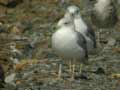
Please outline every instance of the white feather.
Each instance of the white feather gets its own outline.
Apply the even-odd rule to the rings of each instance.
[[[77,42],[78,38],[76,32],[74,31],[74,27],[72,24],[68,26],[63,26],[54,33],[52,37],[52,47],[55,51],[56,53],[66,58],[74,59],[78,59],[83,58],[85,57],[85,53],[84,49],[79,46]]]

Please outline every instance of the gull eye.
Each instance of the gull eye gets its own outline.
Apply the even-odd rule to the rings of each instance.
[[[64,22],[65,25],[70,24],[68,22]]]
[[[76,13],[77,15],[79,12],[79,10],[77,10]]]

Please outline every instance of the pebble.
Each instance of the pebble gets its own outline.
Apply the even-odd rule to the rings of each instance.
[[[14,81],[16,76],[16,73],[13,73],[9,75],[5,78],[5,82],[10,84],[14,85]]]

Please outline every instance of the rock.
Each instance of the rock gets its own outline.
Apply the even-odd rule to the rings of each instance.
[[[116,44],[116,40],[112,38],[109,38],[108,41],[107,45],[110,46],[114,46]]]
[[[14,34],[21,35],[23,33],[23,29],[20,27],[16,26],[13,26],[10,28],[10,32]]]
[[[99,67],[94,73],[99,74],[105,74],[105,70],[103,68]]]
[[[9,0],[11,1],[7,0],[9,1],[6,5],[6,7],[10,8],[14,8],[18,5],[24,1],[22,0]]]
[[[0,3],[7,4],[9,0],[0,0]]]
[[[18,64],[20,63],[18,59],[16,58],[10,57],[10,60],[13,62],[11,63]]]
[[[14,8],[15,7],[19,4],[22,3],[23,0],[0,0],[0,5],[10,8]]]
[[[80,80],[78,79],[86,80],[90,80],[89,76],[87,74],[83,73],[83,74],[75,76],[75,80]]]
[[[7,83],[15,85],[14,84],[14,82],[16,74],[17,73],[13,73],[9,75],[5,78],[5,82]]]

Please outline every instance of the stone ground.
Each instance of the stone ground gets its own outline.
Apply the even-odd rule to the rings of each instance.
[[[46,0],[46,2],[43,0],[36,0],[29,2],[29,0],[26,0],[26,2],[22,2],[22,0],[18,0],[17,5],[17,6],[13,4],[8,3],[8,0],[1,0],[0,4],[1,3],[7,4],[5,5],[0,5],[0,59],[0,63],[3,65],[5,72],[6,79],[5,79],[7,83],[0,86],[1,88],[0,90],[120,90],[120,22],[118,22],[116,26],[111,30],[109,29],[105,29],[100,31],[97,29],[95,29],[95,32],[100,32],[100,45],[97,49],[95,54],[89,56],[89,64],[84,66],[83,71],[83,76],[79,75],[78,68],[77,66],[75,79],[76,80],[72,81],[69,80],[70,74],[68,71],[68,65],[60,61],[63,61],[55,55],[51,49],[51,38],[50,38],[53,32],[55,32],[55,26],[58,20],[63,16],[65,8],[68,3],[67,0],[66,1],[65,3],[60,2],[56,0]],[[57,76],[58,66],[59,63],[63,63],[62,78],[62,80],[57,80]],[[79,2],[81,1],[77,0],[70,0],[70,3],[77,5],[79,5],[82,9],[85,5]],[[90,22],[90,19],[88,14],[87,13],[83,13],[83,15],[86,21]],[[120,7],[118,7],[118,16],[120,16]],[[14,44],[15,48],[11,48]]]

